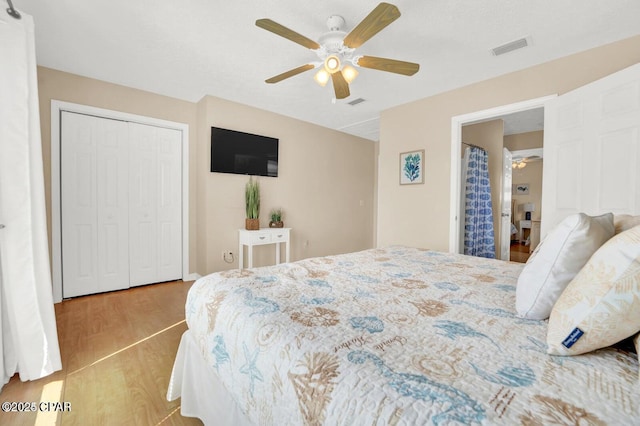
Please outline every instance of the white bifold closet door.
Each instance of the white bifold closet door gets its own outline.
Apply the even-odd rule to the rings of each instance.
[[[181,135],[179,131],[63,111],[61,119],[61,181],[63,292],[64,298],[127,288],[131,286],[178,279],[181,275]]]
[[[181,133],[177,130],[130,123],[130,157],[129,215],[130,233],[129,238],[130,260],[130,285],[134,286],[178,279],[182,277],[181,255]]]

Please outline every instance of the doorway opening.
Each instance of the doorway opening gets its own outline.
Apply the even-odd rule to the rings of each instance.
[[[456,253],[464,252],[461,242],[461,229],[464,219],[461,214],[461,176],[463,140],[462,135],[462,130],[464,126],[505,118],[525,118],[532,115],[540,116],[546,102],[556,96],[552,95],[467,114],[452,117],[451,162],[451,169],[450,206],[452,213],[450,217],[450,232],[449,251]],[[517,228],[516,241],[525,240],[517,225],[514,221],[520,221],[520,215],[525,221],[524,200],[521,195],[513,188],[513,197],[517,201],[513,203],[508,201],[510,205],[502,206],[502,200],[510,198],[499,192],[499,196],[494,201],[494,214],[507,214],[513,218],[512,223]],[[496,239],[501,238],[499,246],[511,243],[513,234],[507,235],[501,235],[496,228]],[[492,182],[492,185],[502,185],[503,181],[498,182]],[[500,151],[505,147],[504,140],[500,145]],[[538,210],[538,219],[540,212],[540,206],[536,206]],[[498,168],[502,169],[502,164],[498,163]],[[498,257],[506,257],[498,252]],[[510,257],[509,250],[506,258]],[[531,233],[529,229],[528,233],[530,238]],[[530,250],[526,247],[523,251]],[[516,147],[516,151],[522,150]],[[537,221],[538,227],[541,221]],[[494,160],[499,162],[500,158]],[[523,225],[527,225],[526,221]]]

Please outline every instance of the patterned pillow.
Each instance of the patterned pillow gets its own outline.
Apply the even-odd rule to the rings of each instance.
[[[615,215],[614,220],[615,234],[618,234],[634,227],[640,224],[640,216],[634,216],[626,214],[619,215]]]
[[[640,331],[640,226],[637,226],[610,239],[595,253],[562,294],[553,308],[549,321],[547,339],[549,354],[566,355],[576,355],[612,345]]]
[[[538,246],[527,262],[518,279],[516,291],[516,309],[519,316],[530,319],[542,320],[548,318],[553,306],[565,288],[599,247],[614,235],[613,214],[609,213],[600,216],[592,217],[582,213],[570,215],[554,228]]]

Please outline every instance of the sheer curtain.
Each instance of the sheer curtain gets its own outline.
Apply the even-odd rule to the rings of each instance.
[[[0,221],[3,226],[0,230],[0,297],[1,345],[0,362],[2,386],[18,371],[22,381],[38,379],[61,369],[61,365],[53,302],[48,247],[39,115],[33,21],[31,17],[21,12],[22,19],[16,19],[6,14],[3,6],[0,10]]]
[[[488,155],[486,151],[477,147],[470,147],[465,150],[463,169],[467,171],[463,177],[464,193],[464,216],[465,220],[464,239],[464,254],[480,257],[495,258],[495,243],[491,194],[488,165]]]

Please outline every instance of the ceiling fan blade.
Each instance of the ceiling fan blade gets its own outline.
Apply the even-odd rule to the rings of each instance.
[[[258,19],[255,23],[258,27],[262,28],[275,34],[288,39],[292,41],[310,49],[317,49],[321,46],[316,42],[288,28],[269,19]]]
[[[343,40],[343,44],[350,48],[356,48],[360,46],[384,28],[400,17],[400,13],[397,7],[388,3],[380,3],[377,7],[354,28]]]
[[[343,99],[350,96],[349,86],[342,73],[342,71],[339,71],[332,74],[331,73],[336,99]]]
[[[369,56],[362,56],[357,61],[357,65],[363,67],[410,76],[414,75],[419,70],[420,64],[402,61],[392,59]]]
[[[316,67],[312,64],[307,64],[290,70],[265,80],[266,83],[276,83],[288,78],[292,77],[296,75],[314,68]]]

